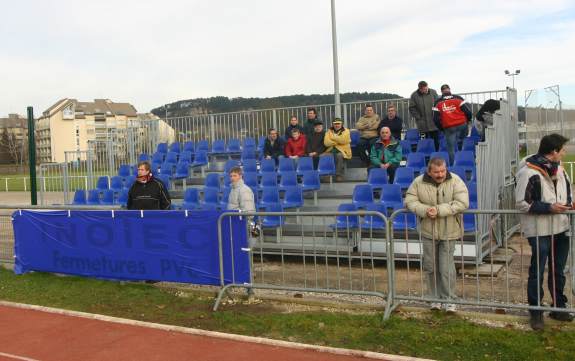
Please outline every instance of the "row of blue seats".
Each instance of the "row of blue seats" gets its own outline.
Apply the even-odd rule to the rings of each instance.
[[[266,136],[260,137],[257,146],[255,139],[250,137],[243,138],[243,145],[238,138],[229,139],[227,142],[222,139],[217,139],[212,142],[211,147],[208,140],[201,140],[197,142],[189,141],[184,142],[183,144],[179,142],[174,142],[168,146],[168,143],[160,143],[157,145],[156,152],[165,154],[171,152],[175,153],[186,152],[194,153],[200,151],[217,154],[238,153],[242,151],[242,149],[263,149]]]
[[[448,152],[447,145],[445,138],[440,140],[439,149],[436,150],[434,140],[430,138],[425,138],[423,139],[413,140],[409,140],[405,139],[400,141],[400,144],[402,148],[402,153],[404,158],[410,153],[416,152],[425,154],[429,156],[430,155],[435,152]],[[464,138],[461,148],[462,149],[456,148],[456,151],[467,151],[471,152],[475,155],[475,147],[479,141],[479,138],[469,137]]]
[[[85,190],[75,190],[73,202],[71,204],[78,205],[121,205],[125,206],[127,202],[128,198],[128,189],[122,189],[118,191],[110,189],[94,189],[88,190],[87,195]]]

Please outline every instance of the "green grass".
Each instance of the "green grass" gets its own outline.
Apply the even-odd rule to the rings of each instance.
[[[389,321],[382,323],[380,313],[353,314],[342,312],[310,311],[289,313],[278,304],[266,302],[248,305],[241,303],[224,306],[217,313],[211,312],[214,295],[203,293],[186,293],[187,297],[178,296],[176,291],[162,289],[145,284],[133,283],[122,284],[114,282],[73,277],[62,277],[41,273],[34,273],[18,276],[7,270],[0,268],[0,299],[161,323],[287,340],[314,344],[448,360],[571,360],[575,352],[575,333],[572,328],[548,325],[545,332],[538,333],[507,328],[490,328],[471,323],[459,317],[440,314],[422,313],[416,318],[411,318],[406,315],[394,315]]]
[[[8,191],[30,191],[29,173],[24,173],[22,174],[0,174],[0,191],[6,191],[6,187],[8,187]],[[69,188],[72,192],[77,189],[86,189],[85,178],[86,172],[75,171],[69,173]],[[47,191],[63,191],[63,180],[55,175],[47,174],[44,183]],[[103,172],[93,172],[93,186],[95,186],[98,176],[107,175]],[[37,190],[40,191],[44,185],[39,183],[43,180],[38,179]],[[23,178],[26,178],[26,188],[24,188],[24,182]]]

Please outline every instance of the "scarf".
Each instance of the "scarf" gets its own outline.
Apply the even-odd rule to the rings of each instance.
[[[145,183],[149,182],[152,177],[152,173],[151,172],[146,175],[136,177],[137,182],[145,184]]]
[[[544,156],[540,154],[536,154],[531,157],[527,159],[527,162],[531,163],[545,170],[550,177],[552,177],[556,176],[560,163],[551,161]]]
[[[329,129],[331,129],[333,133],[337,135],[341,135],[344,131],[346,129],[342,126],[339,130],[335,130],[335,128],[333,126]]]

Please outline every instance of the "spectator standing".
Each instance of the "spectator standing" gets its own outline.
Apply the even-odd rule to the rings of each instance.
[[[324,144],[327,148],[325,152],[333,154],[335,160],[336,170],[336,181],[339,182],[343,181],[344,167],[344,163],[346,159],[351,159],[352,155],[351,146],[351,138],[349,129],[343,128],[343,121],[339,118],[335,118],[332,122],[332,126],[326,133],[324,139]]]
[[[243,180],[243,172],[241,168],[236,166],[230,169],[229,173],[231,188],[228,199],[227,210],[237,210],[241,212],[255,212],[256,210],[254,196],[252,189],[246,185]],[[253,222],[253,217],[249,217],[248,221],[250,228],[250,232],[252,236],[257,237],[260,232],[260,227]]]
[[[360,138],[357,145],[360,158],[365,164],[369,165],[369,153],[371,150],[371,146],[378,140],[378,127],[380,123],[379,115],[375,113],[372,105],[369,104],[364,107],[364,114],[356,123],[356,128],[360,133]]]
[[[563,212],[573,209],[573,198],[571,188],[571,182],[560,163],[566,152],[565,145],[569,140],[558,134],[551,134],[543,137],[540,142],[538,153],[529,157],[520,164],[520,168],[516,176],[517,182],[515,193],[516,199],[516,208],[527,213],[521,215],[521,223],[523,231],[531,247],[532,253],[527,286],[528,302],[530,306],[542,306],[544,292],[542,287],[545,267],[548,259],[548,286],[552,301],[552,307],[566,308],[567,298],[564,293],[565,281],[564,268],[568,258],[570,242],[568,233],[570,226],[569,216]],[[530,324],[533,330],[540,330],[544,329],[543,311],[530,309]],[[573,317],[570,313],[554,311],[548,315],[552,318],[562,321],[572,321]]]
[[[401,140],[401,134],[403,126],[403,122],[401,118],[397,114],[395,105],[391,104],[387,106],[387,113],[386,117],[381,120],[378,127],[378,135],[383,127],[387,127],[389,128],[394,139],[398,141]]]
[[[307,111],[307,119],[304,125],[304,132],[305,136],[309,138],[313,133],[314,131],[315,124],[317,121],[321,122],[321,119],[318,117],[317,112],[315,108],[309,108]]]
[[[456,149],[460,149],[463,139],[468,135],[468,125],[467,123],[471,121],[472,115],[464,100],[461,96],[452,94],[449,86],[445,84],[441,86],[442,96],[435,103],[433,108],[434,112],[434,121],[437,127],[442,130],[445,135],[449,157],[450,165],[452,165],[454,160],[454,156]]]
[[[463,236],[462,217],[460,213],[469,207],[469,197],[468,190],[464,182],[456,174],[448,173],[445,159],[433,157],[429,162],[426,173],[417,177],[406,191],[405,206],[419,217],[419,230],[421,234],[423,249],[423,271],[426,279],[428,295],[447,303],[432,303],[431,308],[437,310],[443,306],[447,312],[456,312],[456,306],[448,301],[455,299],[455,288],[456,274],[454,260],[455,242]]]
[[[493,125],[493,115],[496,111],[500,109],[500,101],[493,99],[488,99],[481,107],[476,115],[475,129],[476,128],[481,138],[481,142],[485,140],[485,128]]]
[[[279,158],[283,157],[284,153],[284,143],[282,139],[278,135],[278,131],[272,127],[268,132],[268,136],[264,144],[264,157],[267,159],[274,159],[277,166]]]
[[[140,161],[137,165],[138,176],[128,191],[127,210],[166,210],[170,209],[171,203],[170,195],[162,182],[154,177],[150,170],[151,168],[149,161]]]
[[[306,152],[306,146],[307,142],[306,140],[306,136],[300,133],[299,129],[295,128],[292,131],[292,136],[288,140],[285,146],[285,155],[293,159],[296,159],[300,157],[305,156]]]
[[[290,138],[291,138],[292,130],[297,128],[300,132],[300,133],[305,134],[304,129],[300,124],[299,126],[299,121],[297,117],[293,114],[290,118],[289,124],[284,133],[286,141]]]
[[[371,168],[382,168],[387,170],[389,183],[393,183],[396,170],[399,166],[402,159],[402,148],[398,141],[392,137],[391,130],[387,127],[382,127],[380,131],[380,137],[372,147],[370,155]]]
[[[432,138],[434,141],[436,150],[439,149],[439,131],[433,120],[434,119],[433,112],[433,107],[436,101],[439,97],[437,93],[434,89],[429,88],[427,82],[421,80],[418,84],[418,89],[411,94],[409,109],[411,115],[415,120],[418,131],[425,134],[426,138]]]
[[[326,150],[326,147],[324,143],[325,132],[323,128],[323,123],[320,121],[316,121],[314,128],[314,133],[307,140],[306,148],[306,152],[308,156],[312,157],[315,169],[317,169],[319,158]]]

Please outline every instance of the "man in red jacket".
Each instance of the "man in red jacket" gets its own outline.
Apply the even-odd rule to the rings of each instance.
[[[305,135],[301,134],[299,129],[295,128],[292,131],[292,136],[287,142],[285,146],[285,155],[290,158],[295,159],[306,155],[306,147],[307,143]]]
[[[435,103],[433,108],[434,114],[434,121],[437,127],[442,130],[445,136],[449,155],[450,166],[453,164],[456,145],[460,147],[468,133],[468,127],[467,122],[471,122],[472,115],[463,98],[458,95],[452,95],[448,84],[441,85],[442,96]]]

